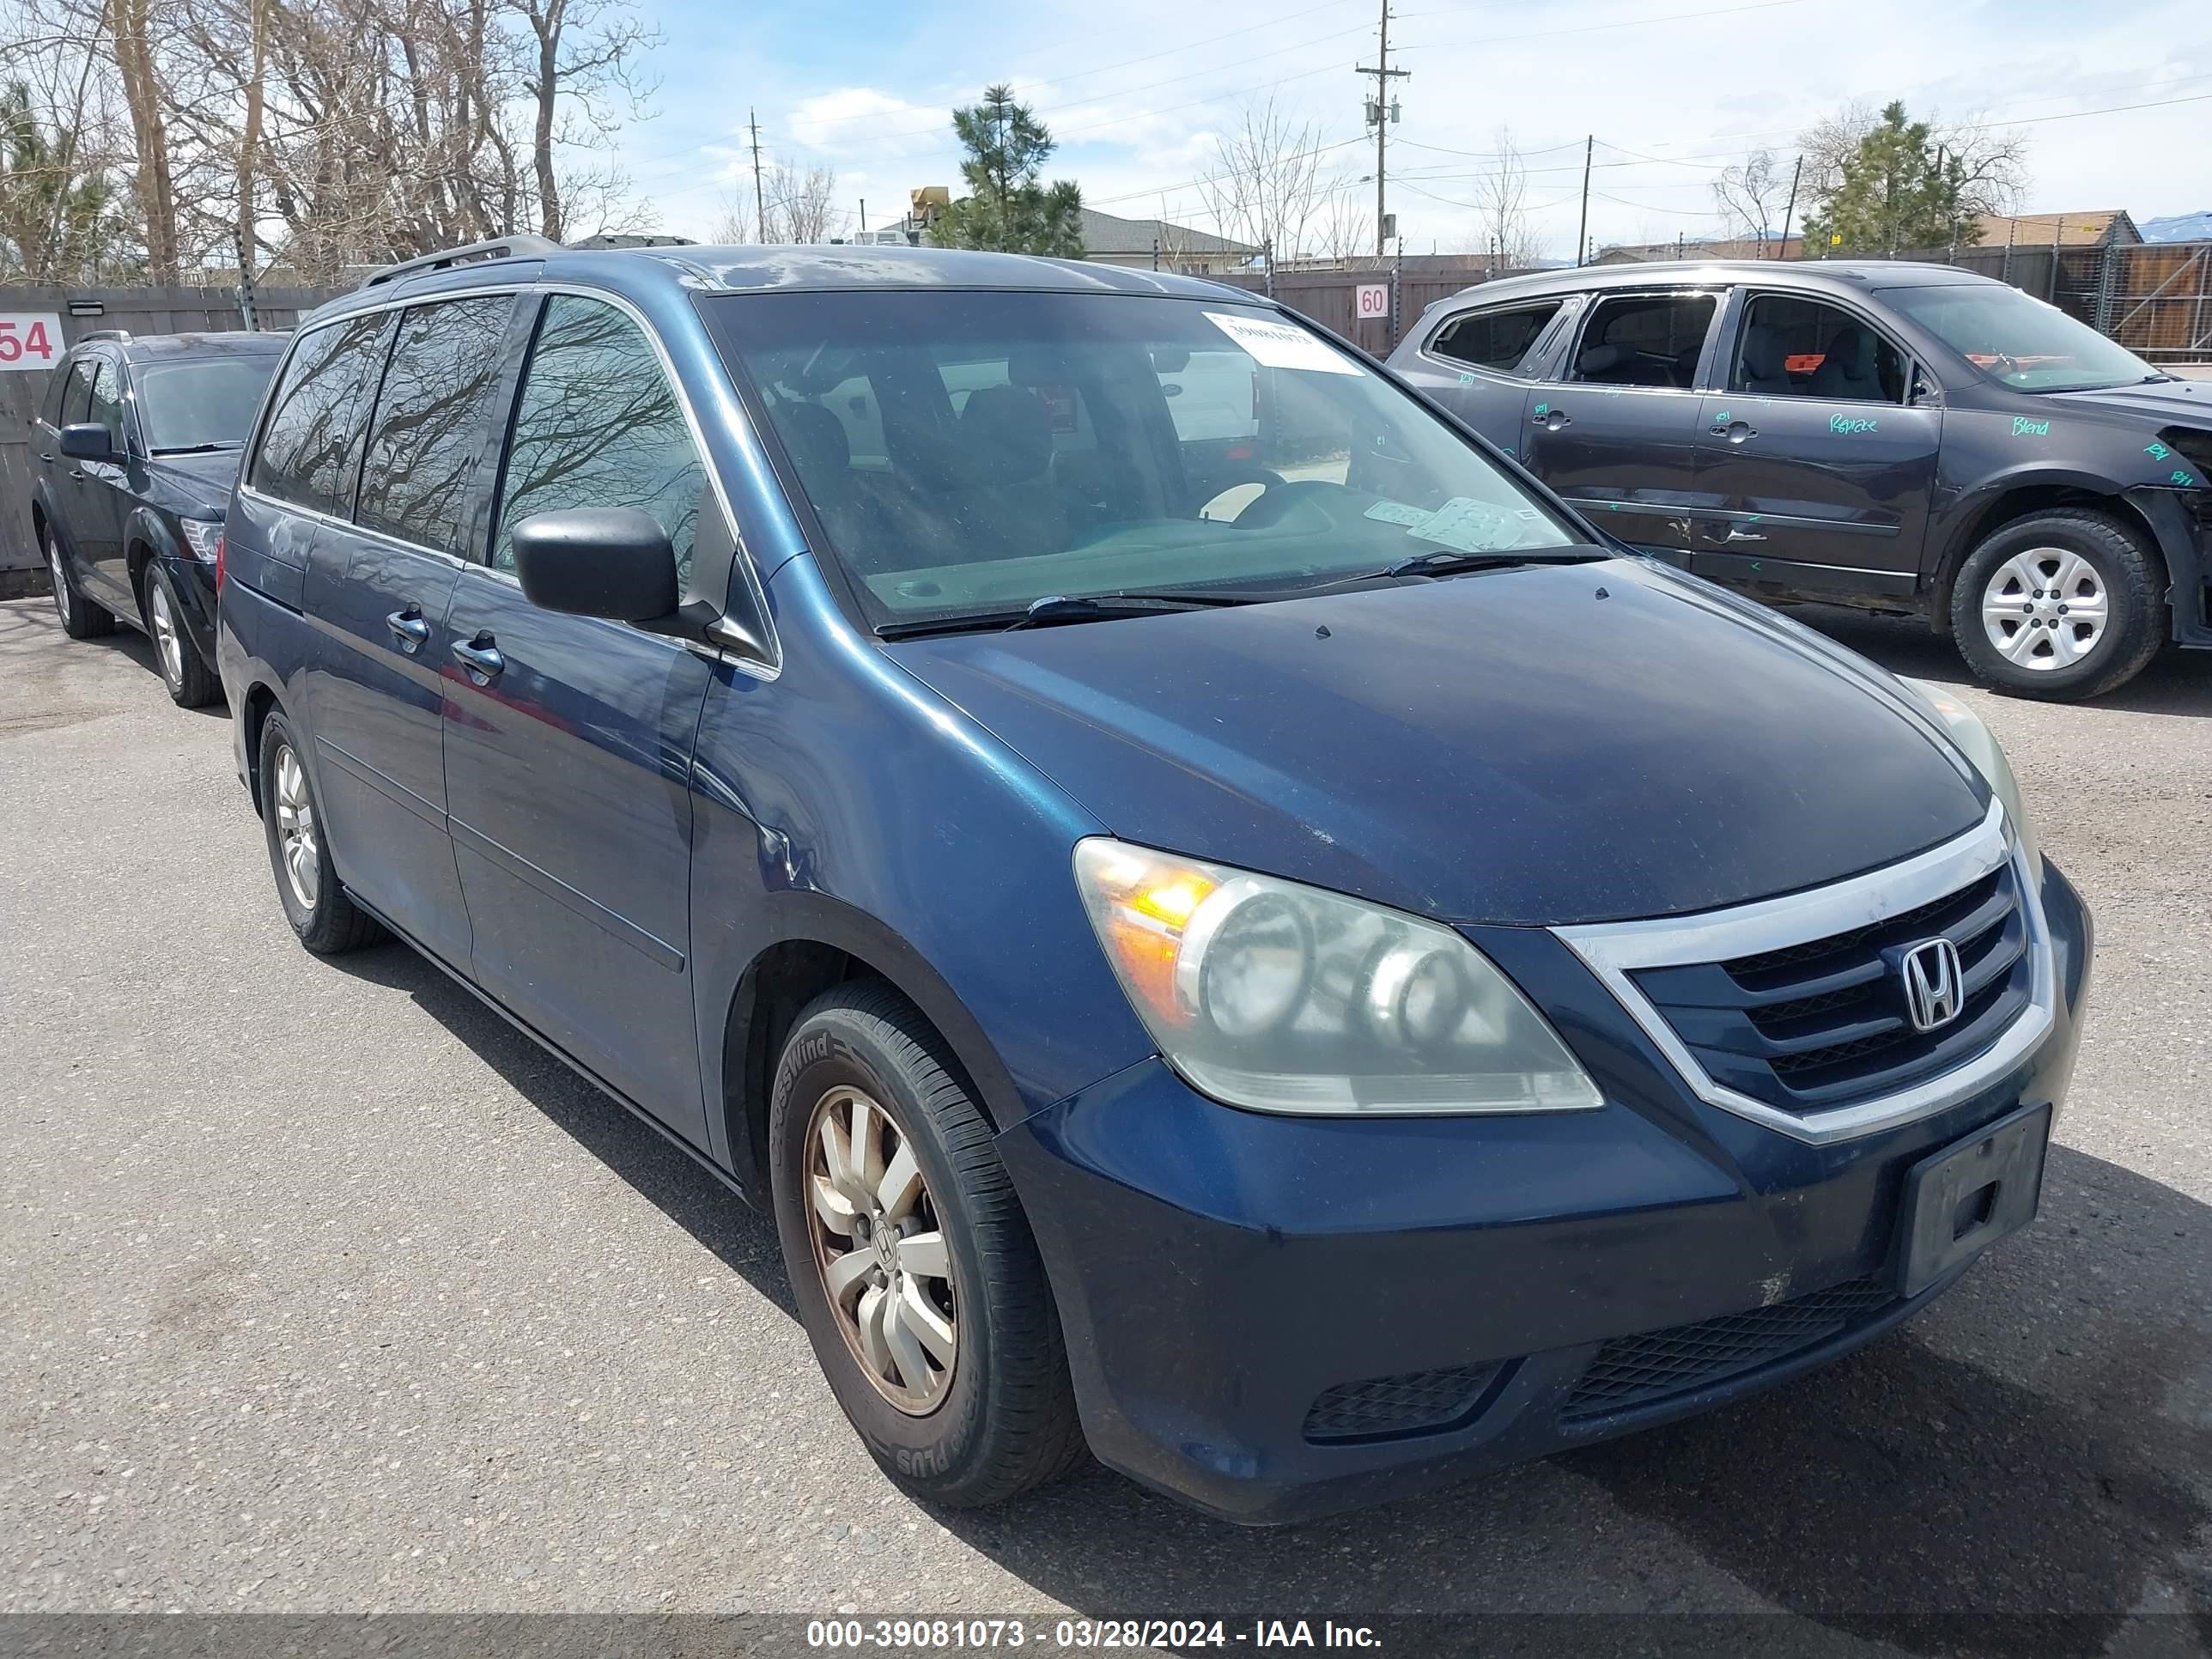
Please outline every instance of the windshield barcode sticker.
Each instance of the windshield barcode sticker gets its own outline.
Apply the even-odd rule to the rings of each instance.
[[[1266,367],[1353,375],[1364,375],[1364,370],[1319,337],[1293,325],[1256,316],[1204,312],[1204,315],[1256,362]]]

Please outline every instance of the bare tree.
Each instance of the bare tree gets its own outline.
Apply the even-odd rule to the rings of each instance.
[[[1802,131],[1797,144],[1803,164],[1800,186],[1801,200],[1813,201],[1832,193],[1842,184],[1844,164],[1856,156],[1863,141],[1879,122],[1876,108],[1863,100],[1854,100]]]
[[[1341,267],[1364,258],[1370,258],[1375,239],[1370,196],[1364,184],[1353,179],[1339,179],[1330,188],[1314,222],[1313,243],[1316,254]]]
[[[1743,161],[1723,169],[1713,180],[1711,187],[1717,207],[1729,222],[1729,232],[1756,242],[1763,258],[1780,215],[1786,210],[1792,166],[1770,148],[1753,150]]]
[[[584,230],[641,228],[644,219],[603,141],[647,93],[635,68],[650,37],[618,0],[0,0],[0,72],[30,88],[34,125],[70,134],[71,162],[89,176],[103,168],[126,186],[141,268],[159,282],[240,265],[249,274],[275,264],[301,281],[327,281],[348,267],[533,228],[562,238]],[[72,99],[66,83],[80,73],[83,91]]]
[[[1496,158],[1490,168],[1476,178],[1474,191],[1480,249],[1505,270],[1532,267],[1543,256],[1543,240],[1530,222],[1527,208],[1528,171],[1509,127],[1500,126],[1495,134]]]
[[[763,181],[766,222],[771,241],[820,245],[843,228],[845,216],[837,206],[837,179],[834,168],[817,164],[802,171],[798,162],[783,157],[767,172]]]
[[[532,159],[542,233],[553,241],[562,240],[567,226],[562,178],[556,164],[556,144],[563,136],[560,124],[564,107],[596,136],[608,132],[604,100],[612,93],[639,105],[647,90],[637,76],[636,58],[659,38],[618,0],[507,0],[530,30],[534,52],[522,86],[532,102]]]
[[[1213,174],[1198,182],[1208,213],[1224,235],[1255,247],[1267,247],[1279,263],[1304,257],[1317,216],[1328,193],[1320,177],[1320,155],[1324,145],[1316,123],[1294,124],[1272,97],[1263,102],[1244,106],[1234,131],[1216,137],[1218,164]]]
[[[1976,112],[1954,125],[1933,120],[1947,183],[1955,190],[1957,207],[1963,214],[2002,216],[2015,211],[2029,182],[2026,163],[2030,142],[2021,131],[1999,129],[1986,119],[1984,112]]]

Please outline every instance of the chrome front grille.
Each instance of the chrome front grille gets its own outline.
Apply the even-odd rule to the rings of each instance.
[[[2056,980],[2039,894],[1995,803],[1979,827],[1923,854],[1824,888],[1697,915],[1557,929],[1703,1099],[1813,1142],[1863,1133],[1940,1109],[1987,1085],[2036,1050],[2055,1021]],[[1957,1017],[1928,1032],[1917,1031],[1909,1017],[1899,963],[1911,946],[1941,937],[1956,948],[1963,995]]]
[[[1717,1082],[1786,1111],[1811,1111],[1896,1090],[1951,1069],[1984,1049],[2027,1007],[2033,988],[2027,929],[2014,870],[2002,866],[1929,902],[1827,937],[1727,960],[1637,970],[1631,978]],[[1917,1032],[1910,1019],[1898,959],[1905,949],[1940,936],[1957,948],[1962,970],[1962,1005],[1956,1018],[1933,1032]]]

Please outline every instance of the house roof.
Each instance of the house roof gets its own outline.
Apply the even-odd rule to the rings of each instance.
[[[1693,239],[1654,244],[1608,246],[1599,250],[1595,264],[1698,259],[1745,259],[1796,258],[1802,240],[1795,232],[1785,239],[1770,237],[1764,246],[1753,238]]]
[[[1086,207],[1081,210],[1083,246],[1086,254],[1149,254],[1157,248],[1162,254],[1223,254],[1256,257],[1261,250],[1211,233],[1155,219],[1127,220]]]
[[[2002,246],[2009,242],[2022,246],[2100,246],[2108,244],[2130,246],[2145,240],[2125,210],[2104,210],[2055,213],[1980,216],[1981,246]]]

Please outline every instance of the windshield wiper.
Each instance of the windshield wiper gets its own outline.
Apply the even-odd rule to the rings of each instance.
[[[1613,556],[1603,550],[1560,549],[1481,551],[1444,550],[1413,555],[1397,561],[1375,575],[1397,579],[1417,575],[1435,576],[1475,569],[1534,563],[1573,563],[1591,562]]]
[[[155,446],[149,452],[155,456],[210,453],[240,448],[243,446],[239,442],[226,441],[173,446]]]
[[[951,631],[1012,631],[1027,628],[1240,605],[1273,596],[1193,590],[1119,592],[1097,596],[1048,595],[1033,601],[1021,610],[960,614],[881,624],[874,630],[880,638],[894,639]]]

